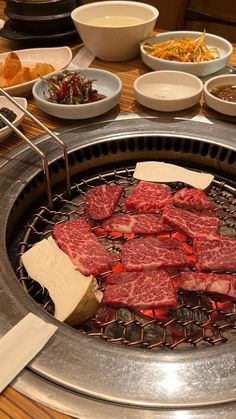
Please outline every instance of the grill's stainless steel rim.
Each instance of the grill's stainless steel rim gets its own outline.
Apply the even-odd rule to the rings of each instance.
[[[139,408],[134,406],[122,405],[111,403],[104,403],[94,399],[90,399],[77,394],[60,387],[55,388],[55,385],[47,381],[42,380],[40,377],[25,370],[21,375],[14,383],[14,388],[18,390],[27,396],[30,394],[31,398],[38,402],[57,409],[66,414],[81,419],[81,418],[114,419],[120,418],[141,419],[205,419],[213,419],[218,418],[231,419],[235,419],[236,403],[231,403],[216,405],[205,407],[198,407],[193,409],[184,407],[182,408],[168,409],[156,408],[152,409],[143,407]]]
[[[78,401],[78,410],[80,397],[87,396],[88,403],[96,399],[107,408],[107,402],[115,403],[118,410],[121,405],[126,409],[139,405],[143,409],[172,408],[208,407],[235,401],[236,395],[235,383],[236,373],[235,337],[225,345],[194,350],[183,350],[171,353],[167,352],[147,353],[140,349],[130,349],[109,345],[82,335],[63,324],[60,324],[37,306],[25,293],[17,281],[9,261],[5,241],[7,224],[14,202],[28,183],[41,171],[39,161],[26,146],[19,148],[6,158],[0,160],[0,173],[5,175],[0,177],[1,218],[0,231],[2,254],[0,262],[0,305],[1,309],[0,328],[1,335],[29,311],[33,312],[46,320],[60,325],[58,332],[29,366],[30,372],[22,375],[15,384],[17,388],[32,397],[28,378],[34,376],[37,383],[41,376],[47,381],[46,385],[39,385],[40,393],[45,396],[39,396],[47,405],[48,398],[44,395],[47,385],[53,388],[53,401],[50,405],[57,408],[63,387]],[[227,149],[226,154],[232,155],[236,150],[234,141],[235,125],[214,122],[209,124],[167,118],[133,118],[127,116],[119,120],[99,121],[82,126],[68,128],[61,133],[61,138],[68,142],[69,151],[73,151],[103,142],[121,140],[127,137],[147,137],[151,135],[173,138],[203,140],[213,147],[217,144]],[[47,152],[49,162],[56,161],[60,156],[54,145],[49,142],[45,134],[34,141]],[[221,170],[224,164],[218,159],[211,157],[209,163]],[[88,158],[87,165],[99,166],[102,162],[99,156],[92,164]],[[235,163],[229,169],[229,177],[235,172]],[[76,416],[75,408],[71,406],[69,413]],[[232,410],[231,403],[225,409]],[[122,157],[127,158],[125,150]],[[186,159],[190,157],[186,154]]]

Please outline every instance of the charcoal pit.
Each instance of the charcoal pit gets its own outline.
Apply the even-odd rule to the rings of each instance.
[[[26,146],[20,147],[0,160],[1,221],[0,225],[2,256],[0,263],[0,305],[1,309],[0,330],[1,335],[30,311],[59,326],[58,331],[45,348],[31,363],[14,383],[14,387],[28,396],[75,417],[93,417],[104,418],[104,412],[112,418],[128,415],[132,418],[140,418],[149,413],[153,417],[175,417],[175,412],[186,413],[190,417],[210,417],[217,414],[235,415],[235,356],[236,302],[200,293],[178,292],[179,306],[174,310],[152,310],[139,312],[122,308],[106,308],[80,327],[72,328],[55,320],[53,316],[54,307],[49,295],[28,277],[20,261],[20,255],[34,243],[49,235],[53,224],[64,219],[69,219],[83,213],[83,195],[93,186],[105,182],[122,183],[127,191],[135,182],[132,175],[137,161],[157,160],[178,164],[189,169],[206,171],[216,177],[208,192],[216,206],[216,215],[220,218],[223,234],[236,239],[236,168],[235,124],[212,120],[209,124],[176,118],[150,116],[134,117],[125,114],[116,119],[98,119],[91,123],[75,125],[58,130],[60,138],[66,142],[68,148],[71,179],[71,196],[65,190],[65,170],[60,148],[53,143],[45,133],[33,141],[48,155],[53,195],[53,208],[48,207],[43,174],[38,157]],[[108,247],[113,247],[119,260],[120,248],[126,237],[102,237]],[[173,191],[180,188],[182,184],[172,184]],[[103,286],[102,274],[99,285]]]

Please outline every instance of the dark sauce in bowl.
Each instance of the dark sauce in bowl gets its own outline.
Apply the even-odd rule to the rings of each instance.
[[[236,83],[232,85],[224,85],[215,87],[209,92],[213,95],[220,99],[231,102],[235,102],[236,104]]]

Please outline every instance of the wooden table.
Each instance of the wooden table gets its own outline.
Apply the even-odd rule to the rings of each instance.
[[[128,62],[116,63],[104,62],[95,58],[91,66],[111,71],[119,76],[122,81],[123,85],[122,93],[120,103],[120,112],[137,112],[147,110],[135,102],[133,92],[133,81],[140,75],[151,70],[144,65],[140,57],[138,57]],[[32,418],[42,419],[51,418],[68,418],[68,416],[61,414],[32,401],[22,395],[9,386],[0,397],[0,419],[11,418],[17,419]],[[32,113],[50,128],[53,128],[65,125],[65,121],[45,114],[36,108],[32,96],[27,97],[28,103],[28,110]],[[20,130],[30,139],[42,132],[29,118],[25,117]],[[12,135],[0,143],[0,155],[4,154],[20,144],[21,140],[13,133]],[[4,39],[0,37],[0,52],[10,51],[25,48],[21,44]],[[192,109],[193,114],[201,113],[206,114],[210,113],[221,119],[226,119],[228,118],[206,108],[202,100],[199,104]],[[229,64],[236,66],[236,44]],[[79,50],[80,46],[74,42],[72,44],[68,44],[71,48],[74,54]],[[4,2],[0,2],[0,17],[5,18],[3,12]]]
[[[134,59],[127,62],[114,63],[108,62],[104,62],[96,58],[91,65],[92,67],[105,69],[114,73],[122,80],[123,87],[119,107],[120,105],[120,112],[132,112],[147,111],[147,109],[135,102],[133,91],[133,83],[136,78],[150,70],[142,61],[140,57]],[[28,110],[32,113],[50,128],[53,128],[65,125],[67,121],[47,115],[44,112],[39,110],[34,103],[32,96],[27,97],[28,103]],[[42,133],[42,130],[34,125],[35,124],[26,116],[21,126],[22,132],[29,138],[31,138]],[[15,134],[13,134],[4,141],[0,143],[0,155],[4,154],[22,142]],[[4,39],[0,37],[0,52],[22,49],[22,45],[18,43]],[[193,114],[203,113],[204,114],[213,114],[220,119],[227,119],[227,117],[216,112],[208,110],[202,101],[199,104],[191,109]],[[76,54],[81,46],[81,45],[73,43],[74,44],[69,44],[74,55]],[[234,51],[231,57],[230,64],[236,66],[236,44],[234,47]],[[0,18],[1,16],[1,8],[0,10]]]

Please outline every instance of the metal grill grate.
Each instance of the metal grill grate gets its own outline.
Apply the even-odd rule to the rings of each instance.
[[[128,346],[140,346],[147,349],[160,348],[173,349],[177,347],[192,346],[199,344],[215,344],[228,341],[231,335],[236,328],[236,303],[225,298],[196,292],[188,292],[178,291],[179,306],[175,309],[147,310],[138,311],[122,308],[115,308],[104,306],[99,309],[94,318],[82,325],[78,326],[79,331],[88,335],[99,337],[105,341],[114,343],[119,342]],[[19,245],[17,276],[28,294],[39,304],[50,313],[54,313],[54,305],[46,290],[42,288],[34,281],[27,276],[20,260],[20,255],[35,243],[51,234],[52,228],[55,223],[72,219],[83,214],[83,196],[91,188],[102,183],[113,183],[122,184],[125,188],[125,196],[136,181],[132,176],[134,168],[131,167],[101,174],[79,182],[73,185],[71,189],[71,196],[69,200],[62,194],[53,196],[53,209],[42,207],[35,213],[30,223],[25,226],[25,234]],[[235,239],[236,235],[236,189],[217,177],[208,192],[208,194],[214,202],[216,215],[221,221],[221,233]],[[112,250],[117,256],[117,264],[120,260],[120,251],[123,244],[131,236],[123,234],[106,235],[101,230],[98,222],[94,222],[93,229],[108,250]],[[97,278],[100,288],[103,290],[105,273]],[[171,185],[174,191],[184,186],[179,183]],[[116,212],[123,212],[124,209],[122,203]]]

